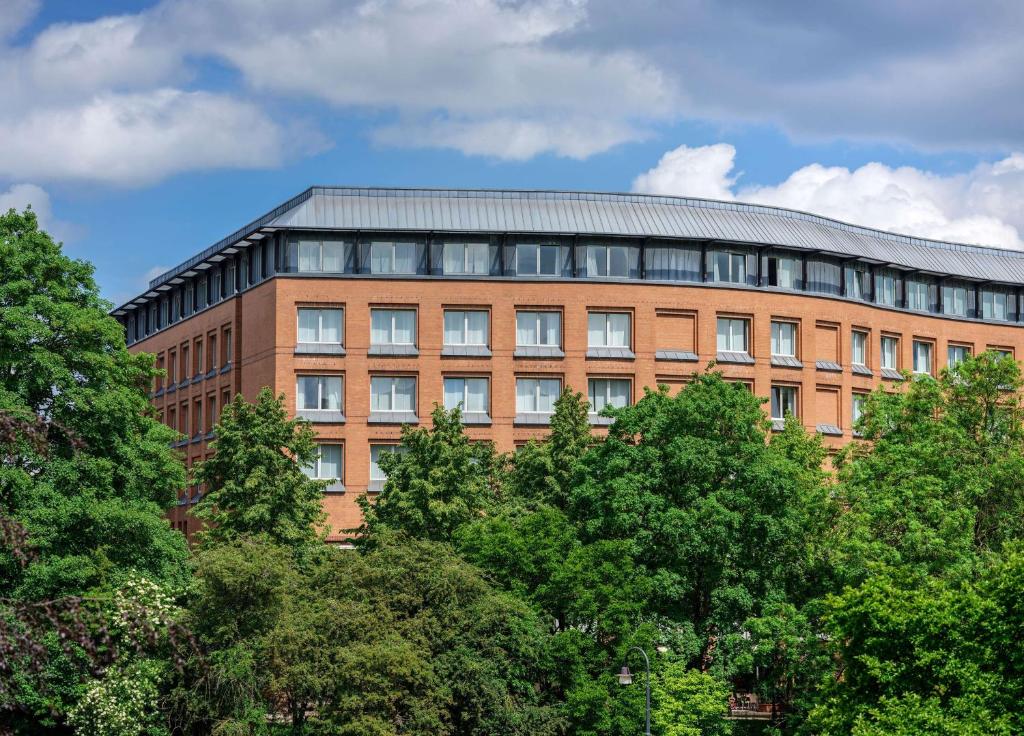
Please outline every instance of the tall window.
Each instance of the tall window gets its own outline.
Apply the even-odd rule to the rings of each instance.
[[[713,263],[713,277],[715,282],[746,283],[746,254],[727,251],[716,251],[712,253]]]
[[[914,340],[913,343],[913,372],[916,374],[931,374],[933,363],[933,344],[930,342]]]
[[[771,324],[771,355],[795,357],[797,344],[797,324],[790,322],[785,322],[773,321]]]
[[[592,348],[605,347],[628,348],[630,344],[630,314],[624,313],[591,312],[588,316],[588,346]]]
[[[630,276],[629,253],[629,248],[625,246],[605,245],[588,245],[586,249],[586,277],[620,277],[625,278]]]
[[[177,383],[177,355],[176,351],[170,350],[168,353],[168,357],[166,366],[167,368],[167,381],[169,387]]]
[[[341,241],[299,240],[295,246],[297,250],[297,271],[302,272],[317,272],[340,273],[345,272],[345,252],[347,244]]]
[[[855,393],[852,395],[851,418],[851,423],[855,425],[859,421],[863,414],[867,399],[867,395],[862,393]]]
[[[992,320],[1002,320],[1007,320],[1009,299],[1007,292],[995,290],[982,290],[982,318]]]
[[[964,286],[956,285],[943,285],[942,290],[942,309],[944,314],[958,316],[965,316],[967,312],[967,291]]]
[[[226,365],[231,363],[233,354],[232,332],[231,328],[224,328],[222,338],[223,351],[224,359],[223,364]]]
[[[323,309],[302,308],[298,310],[298,343],[315,343],[342,344],[343,340],[342,324],[343,310],[336,308]]]
[[[445,408],[451,410],[457,407],[464,413],[486,413],[488,409],[488,379],[480,377],[445,377],[443,384],[443,395]]]
[[[391,444],[370,444],[370,490],[379,490],[388,477],[381,468],[380,465],[381,458],[388,453],[402,454],[407,451],[403,446]]]
[[[219,354],[217,348],[217,338],[216,334],[210,334],[207,339],[208,345],[208,370],[215,370],[218,366]]]
[[[489,271],[489,247],[487,243],[444,243],[443,248],[443,269],[445,274],[460,274],[487,275]]]
[[[947,355],[947,366],[951,369],[963,362],[970,356],[970,348],[962,345],[949,345]]]
[[[861,331],[853,330],[851,340],[851,361],[853,365],[867,366],[867,333]]]
[[[797,416],[797,387],[789,386],[772,385],[771,390],[771,419],[776,420],[784,420],[787,414]]]
[[[373,242],[371,246],[370,260],[371,274],[414,274],[417,270],[417,244],[412,242]]]
[[[415,412],[416,378],[406,376],[398,377],[384,376],[373,376],[371,380],[371,412]]]
[[[371,309],[371,345],[415,345],[416,331],[416,310]]]
[[[316,376],[302,375],[297,378],[297,389],[296,393],[298,410],[319,411],[341,411],[342,401],[342,376]]]
[[[191,368],[189,350],[188,344],[181,347],[181,378],[183,382],[192,376],[190,372]]]
[[[631,383],[629,379],[591,378],[588,382],[588,393],[592,413],[598,413],[606,407],[617,408],[625,407],[630,404]]]
[[[561,391],[561,380],[556,378],[516,378],[516,413],[553,413],[555,403]]]
[[[717,321],[717,350],[720,351],[744,353],[748,351],[748,343],[749,321],[741,318],[733,318],[719,317]]]
[[[883,336],[881,339],[881,367],[886,369],[899,370],[898,352],[899,342],[898,338],[890,336]]]
[[[516,244],[515,255],[516,260],[515,269],[517,275],[557,276],[561,274],[561,269],[559,265],[560,255],[560,246],[549,244]]]
[[[528,347],[539,346],[556,348],[560,346],[561,313],[553,311],[519,311],[516,316],[517,336],[517,347]]]
[[[929,286],[927,282],[913,279],[907,279],[905,283],[907,302],[907,307],[912,310],[919,311],[929,311],[928,296]]]
[[[311,465],[303,467],[303,472],[311,479],[339,481],[343,479],[343,450],[341,444],[317,444],[317,456]]]
[[[445,310],[444,315],[444,346],[486,346],[488,341],[488,312],[484,310]]]
[[[801,260],[795,257],[775,256],[768,256],[768,285],[777,287],[793,289],[798,288],[801,277],[802,265]]]
[[[896,306],[896,277],[895,272],[888,270],[880,270],[876,275],[875,279],[876,285],[876,299],[877,303],[890,306]]]
[[[866,266],[859,264],[845,266],[846,284],[846,295],[856,299],[863,299],[866,297],[867,289],[868,272]]]
[[[204,353],[204,345],[202,340],[196,340],[194,344],[194,361],[195,359],[193,375],[199,376],[205,374]]]

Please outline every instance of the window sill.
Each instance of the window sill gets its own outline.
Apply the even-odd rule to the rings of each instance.
[[[513,355],[514,358],[564,358],[566,354],[559,348],[555,347],[533,346],[526,346],[524,347],[517,347]]]
[[[344,413],[340,411],[322,410],[297,410],[294,415],[298,418],[304,419],[312,423],[335,423],[333,424],[345,423],[346,419]]]
[[[613,424],[615,420],[614,417],[603,416],[595,413],[591,413],[587,415],[591,426],[609,426]]]
[[[869,377],[873,377],[873,372],[866,366],[862,364],[853,364],[851,367],[852,374]]]
[[[771,360],[771,366],[776,367],[803,368],[803,363],[794,356],[776,355],[772,355]]]
[[[190,384],[190,380],[186,378],[179,383],[178,382],[177,388],[182,389],[187,388]]]
[[[177,390],[177,385],[175,384],[170,384],[166,389],[165,393],[168,394],[175,393]]]
[[[335,355],[342,356],[346,355],[345,349],[341,344],[327,343],[297,343],[294,349],[294,354],[299,355]]]
[[[222,367],[220,369],[219,373],[222,375],[227,373],[231,371],[232,367],[232,363],[228,362]]]
[[[818,424],[816,427],[816,432],[823,435],[832,436],[842,436],[842,429],[836,425],[828,424]]]
[[[442,348],[441,357],[492,357],[492,353],[489,347],[481,345],[447,345]]]
[[[631,360],[635,359],[635,354],[629,348],[613,347],[588,348],[586,355],[587,359]]]
[[[880,372],[881,378],[891,380],[900,381],[904,380],[904,375],[898,370],[883,367]]]
[[[785,426],[785,419],[771,419],[771,430],[774,432],[779,432],[784,430]]]
[[[193,385],[200,383],[204,378],[205,377],[201,374],[193,376],[190,383]]]
[[[515,425],[545,426],[549,425],[552,417],[554,413],[536,412],[531,412],[527,413],[516,413],[514,421]]]
[[[367,489],[367,493],[380,493],[383,489],[386,482],[385,480],[370,480]]]
[[[215,377],[218,373],[218,368],[214,367],[207,372],[204,377],[206,379],[210,379]]]
[[[200,443],[203,439],[203,435],[201,434],[196,434],[191,438],[190,443],[192,444],[196,444]]]
[[[833,372],[842,372],[842,366],[838,362],[825,360],[819,360],[815,362],[816,369],[820,371]]]
[[[721,363],[746,364],[754,364],[754,358],[745,352],[729,351],[718,351],[716,354],[716,362]]]
[[[333,480],[330,484],[324,488],[324,493],[344,493],[346,489],[343,483],[339,480]],[[318,479],[321,480],[326,480],[324,479]]]
[[[367,420],[368,423],[375,424],[419,424],[419,417],[413,412],[397,412],[371,412]]]
[[[464,425],[490,425],[492,421],[488,413],[484,412],[463,412],[461,415],[461,420]]]
[[[682,350],[657,350],[654,359],[659,360],[679,362],[696,362],[700,359],[695,352]]]
[[[165,393],[165,388],[161,388],[152,394],[152,398],[158,398],[162,397]]]
[[[410,345],[371,345],[367,352],[367,356],[394,357],[415,357],[419,355],[418,347]]]

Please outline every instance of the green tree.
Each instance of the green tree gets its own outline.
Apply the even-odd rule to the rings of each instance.
[[[730,722],[726,720],[729,687],[724,681],[709,674],[686,668],[684,663],[675,660],[664,667],[652,684],[652,694],[655,704],[652,714],[652,722],[663,736],[726,736],[732,732]]]
[[[433,426],[429,428],[403,427],[401,452],[384,453],[380,461],[381,469],[388,475],[382,491],[373,502],[366,495],[357,499],[364,516],[362,535],[365,543],[373,543],[377,533],[387,529],[404,532],[414,538],[449,542],[457,528],[482,514],[495,503],[499,492],[498,459],[489,443],[472,442],[464,433],[459,409],[448,411],[436,405],[432,415]]]
[[[276,543],[289,546],[316,544],[322,541],[325,516],[321,502],[326,482],[309,478],[301,469],[317,460],[315,434],[307,422],[289,419],[283,405],[284,396],[275,398],[269,388],[263,388],[252,405],[239,395],[223,408],[220,421],[215,428],[214,455],[195,468],[195,481],[206,484],[207,492],[194,510],[194,514],[209,524],[200,534],[204,544],[226,543],[245,537],[264,535]]]
[[[3,443],[0,471],[0,516],[26,533],[25,545],[6,545],[0,553],[0,597],[14,609],[66,610],[78,622],[78,603],[60,607],[83,596],[91,600],[110,600],[113,591],[137,573],[170,590],[185,583],[187,550],[183,537],[168,525],[163,515],[186,480],[182,464],[169,448],[176,434],[157,420],[146,396],[156,374],[152,355],[128,353],[122,328],[107,312],[109,305],[101,299],[89,264],[66,257],[29,211],[0,214],[0,416],[44,424],[41,443],[20,432]],[[73,637],[59,636],[55,625],[53,635],[40,641],[32,662],[7,660],[5,673],[18,682],[17,688],[0,693],[0,729],[38,733],[63,722],[97,663],[89,644],[94,631],[85,627]],[[18,549],[31,549],[31,555],[18,556]]]

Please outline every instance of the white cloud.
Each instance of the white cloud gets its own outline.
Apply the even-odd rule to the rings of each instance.
[[[119,183],[147,183],[181,171],[227,167],[249,168],[278,165],[285,147],[280,128],[261,114],[257,106],[222,95],[166,89],[160,89],[143,93],[99,95],[76,106],[33,109],[16,119],[0,116],[0,171],[11,177],[46,179],[80,179]]]
[[[24,27],[25,24],[35,16],[41,5],[41,0],[5,0],[3,11],[0,15],[0,39],[8,38]]]
[[[10,208],[20,212],[29,207],[34,211],[42,228],[46,229],[52,217],[52,211],[50,197],[46,191],[35,184],[23,183],[12,185],[8,190],[0,193],[0,213],[6,213]]]
[[[967,173],[942,175],[910,167],[893,168],[880,163],[870,163],[853,170],[842,167],[827,167],[816,163],[798,169],[777,185],[736,186],[738,175],[733,173],[736,149],[728,144],[699,147],[682,146],[665,154],[655,167],[634,179],[633,191],[684,196],[701,196],[774,205],[817,213],[851,223],[924,237],[1010,248],[1024,249],[1024,154],[1015,153],[995,163],[982,163]]]

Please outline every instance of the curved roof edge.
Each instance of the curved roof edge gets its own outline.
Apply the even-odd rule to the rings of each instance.
[[[857,225],[795,209],[731,201],[651,194],[555,190],[416,188],[363,187],[314,185],[148,283],[151,290],[263,228],[401,230],[540,232],[644,236],[737,242],[820,251],[975,279],[1024,284],[1024,251],[923,238]],[[367,206],[370,200],[392,199],[393,207]],[[457,202],[459,207],[440,207],[445,202]],[[941,254],[949,257],[949,263],[942,262]],[[982,269],[977,261],[987,261]]]

